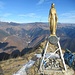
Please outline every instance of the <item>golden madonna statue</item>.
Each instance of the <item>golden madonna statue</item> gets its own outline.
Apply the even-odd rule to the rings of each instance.
[[[50,27],[51,36],[56,36],[56,32],[57,22],[57,17],[56,10],[54,6],[55,6],[54,3],[52,3],[51,8],[49,14],[49,18],[48,18],[50,26]]]

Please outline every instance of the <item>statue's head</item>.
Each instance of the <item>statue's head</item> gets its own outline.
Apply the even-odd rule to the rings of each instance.
[[[54,8],[55,4],[53,2],[51,5],[51,8]]]

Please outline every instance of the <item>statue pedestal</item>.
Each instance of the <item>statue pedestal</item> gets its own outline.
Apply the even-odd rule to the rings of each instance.
[[[56,36],[49,36],[48,38],[44,49],[43,52],[40,64],[39,72],[43,74],[47,74],[48,72],[48,74],[53,71],[54,72],[59,72],[57,71],[62,72],[62,70],[67,71],[67,70],[63,56],[60,44],[59,40],[61,39]],[[49,44],[49,43],[57,47],[54,52],[47,52],[47,51]],[[50,45],[50,49],[53,49],[51,47]]]

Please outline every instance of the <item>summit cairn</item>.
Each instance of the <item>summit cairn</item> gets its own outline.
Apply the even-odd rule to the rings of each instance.
[[[48,21],[49,19],[50,29],[50,33],[51,33],[49,37],[47,39],[46,44],[42,53],[42,56],[39,69],[39,72],[43,74],[48,74],[48,75],[52,72],[62,72],[62,71],[66,72],[67,70],[63,56],[62,49],[61,51],[61,46],[59,40],[60,42],[60,40],[59,36],[58,38],[56,34],[57,22],[57,17],[56,10],[54,6],[55,6],[54,3],[52,3],[51,8],[49,13],[49,17]],[[54,50],[51,45],[52,45],[56,48]],[[50,52],[49,49],[48,48],[50,48]]]

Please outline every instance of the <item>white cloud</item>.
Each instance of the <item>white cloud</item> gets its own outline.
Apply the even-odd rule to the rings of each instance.
[[[42,16],[39,16],[34,13],[30,13],[26,14],[21,14],[18,16],[22,17],[26,17],[35,18],[40,18]]]
[[[52,1],[50,0],[39,0],[37,4],[38,5],[40,5],[44,3],[49,4],[47,3],[52,3]]]
[[[75,11],[71,11],[58,15],[59,17],[57,18],[61,21],[59,22],[63,21],[62,22],[75,23]]]
[[[9,13],[6,13],[1,16],[3,17],[7,17],[13,14]]]
[[[5,14],[0,14],[0,21],[4,21],[9,18],[12,14],[10,13],[3,13]]]
[[[5,4],[1,1],[0,2],[0,9],[3,9]]]
[[[67,12],[60,15],[62,17],[71,18],[75,18],[72,16],[75,16],[75,11],[69,11],[71,12]]]
[[[11,13],[3,13],[5,14],[0,14],[0,18],[4,18],[8,17],[12,15]]]
[[[44,3],[45,0],[38,0],[40,1],[36,4],[39,5],[43,3]]]

